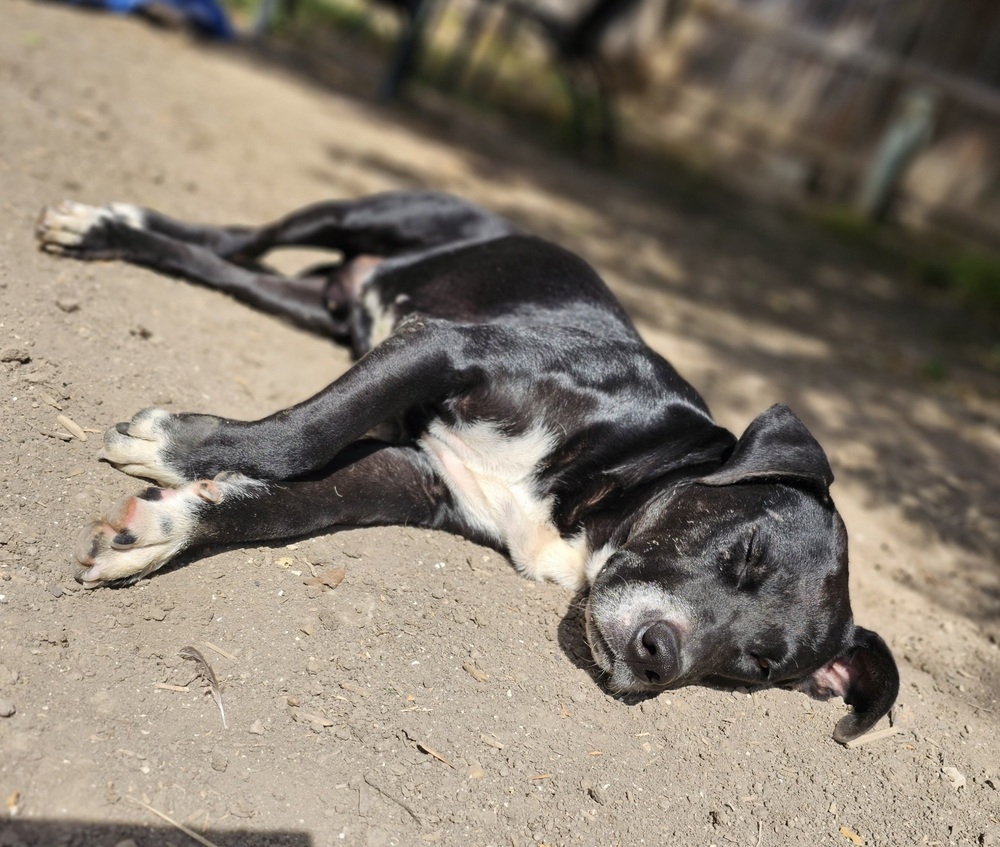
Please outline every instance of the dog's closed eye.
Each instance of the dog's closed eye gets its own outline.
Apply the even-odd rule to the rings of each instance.
[[[755,527],[739,546],[733,558],[740,569],[737,577],[736,588],[743,590],[751,590],[757,587],[763,575],[764,543]]]

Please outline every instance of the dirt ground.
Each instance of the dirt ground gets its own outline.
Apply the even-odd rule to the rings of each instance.
[[[994,336],[968,315],[778,215],[720,203],[711,210],[620,184],[541,151],[479,115],[457,115],[442,107],[381,110],[366,95],[331,92],[234,50],[211,50],[129,20],[6,0],[0,34],[0,716],[0,845],[194,845],[181,824],[215,845],[719,845],[994,845],[1000,842],[1000,561],[1000,389]],[[682,689],[633,707],[614,700],[593,681],[575,599],[559,588],[520,580],[501,556],[447,535],[410,529],[350,530],[285,545],[212,551],[128,590],[86,592],[71,580],[70,553],[79,525],[140,484],[95,461],[99,431],[149,405],[253,419],[310,395],[346,367],[346,354],[205,290],[116,264],[84,265],[36,253],[31,232],[40,206],[69,197],[89,202],[132,201],[198,220],[258,222],[315,199],[425,185],[466,194],[579,251],[606,274],[648,338],[704,392],[719,421],[738,431],[773,401],[789,402],[826,445],[838,479],[834,491],[852,537],[852,590],[857,620],[885,636],[901,664],[902,686],[893,736],[849,751],[830,739],[844,705],[780,691]],[[222,682],[226,722],[179,650],[200,649]],[[336,565],[347,570],[333,592],[305,580]],[[59,439],[61,413],[91,433],[87,441]]]

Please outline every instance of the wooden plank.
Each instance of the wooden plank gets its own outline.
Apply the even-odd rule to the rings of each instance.
[[[965,105],[1000,117],[1000,91],[975,81],[934,67],[924,62],[899,58],[886,53],[839,40],[828,33],[813,32],[786,24],[772,16],[764,17],[743,9],[731,0],[694,0],[691,10],[709,18],[714,18],[739,27],[752,36],[770,38],[789,49],[809,54],[818,60],[851,67],[881,78],[887,77],[907,82],[928,85],[938,89]]]

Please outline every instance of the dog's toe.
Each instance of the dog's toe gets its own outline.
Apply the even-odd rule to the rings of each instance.
[[[109,253],[112,247],[108,237],[109,224],[121,224],[133,228],[143,228],[142,210],[126,204],[111,204],[107,206],[94,206],[69,200],[65,200],[56,205],[43,208],[37,223],[35,233],[41,247],[44,251],[59,254],[72,255],[82,258],[100,258]]]
[[[158,569],[190,545],[198,522],[198,512],[207,503],[218,502],[219,498],[212,481],[199,481],[178,489],[150,489],[140,495],[124,497],[108,510],[105,516],[83,528],[78,536],[74,555],[77,581],[88,588],[117,584],[129,584]],[[206,497],[206,490],[214,493]]]
[[[149,479],[164,485],[175,486],[183,484],[186,480],[183,474],[169,464],[167,457],[169,444],[168,423],[171,416],[168,412],[158,409],[148,409],[139,413],[127,422],[121,422],[106,430],[103,437],[103,447],[98,454],[98,458],[111,464],[119,470],[130,475]]]

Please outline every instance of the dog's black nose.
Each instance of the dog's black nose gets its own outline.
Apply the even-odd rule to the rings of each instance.
[[[638,680],[653,685],[667,684],[676,678],[679,672],[679,646],[675,627],[665,620],[656,620],[642,626],[634,633],[627,650],[626,661]]]

